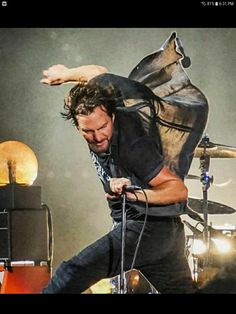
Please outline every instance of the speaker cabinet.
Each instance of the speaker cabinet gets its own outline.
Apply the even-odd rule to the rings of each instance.
[[[39,186],[22,186],[18,184],[8,184],[8,185],[1,187],[0,188],[0,208],[6,208],[10,209],[14,208],[18,209],[19,208],[40,208],[41,206],[41,187]]]
[[[48,212],[44,206],[40,208],[3,209],[0,210],[0,260],[6,260],[17,261],[28,260],[39,261],[48,260],[49,256],[48,249]]]

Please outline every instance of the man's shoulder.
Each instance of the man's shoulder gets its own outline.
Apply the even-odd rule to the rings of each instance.
[[[122,135],[129,138],[131,137],[135,137],[135,138],[139,137],[148,136],[152,133],[154,127],[156,129],[156,125],[154,120],[155,118],[151,112],[144,112],[139,108],[146,107],[145,103],[144,103],[130,107],[126,107],[118,108],[116,112],[116,116],[117,122],[116,126],[120,135]]]
[[[122,107],[124,108],[119,108],[116,115],[117,122],[117,126],[120,136],[124,136],[126,138],[137,137],[144,133],[143,125],[142,121],[138,112],[135,108],[130,108]]]

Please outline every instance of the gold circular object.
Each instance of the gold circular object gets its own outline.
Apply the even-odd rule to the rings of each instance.
[[[0,186],[5,185],[11,183],[17,183],[23,185],[32,185],[37,176],[38,168],[38,162],[36,157],[34,153],[30,147],[23,143],[18,141],[7,141],[0,143]]]
[[[194,156],[195,158],[199,158],[202,156],[207,155],[212,158],[236,158],[236,147],[221,144],[217,144],[212,142],[208,142],[205,144],[201,142],[195,150],[194,152]],[[205,147],[205,152],[204,150]]]

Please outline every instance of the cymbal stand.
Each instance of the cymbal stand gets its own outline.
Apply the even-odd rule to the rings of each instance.
[[[208,142],[209,144],[209,139],[207,135],[205,135],[202,140],[203,145],[204,149],[202,156],[200,158],[200,165],[201,175],[200,180],[202,184],[203,198],[203,202],[202,206],[204,222],[203,239],[207,249],[207,256],[205,261],[205,265],[209,264],[208,263],[209,257],[209,250],[210,240],[208,224],[208,190],[210,186],[210,185],[213,181],[213,176],[209,176],[209,172],[208,174],[210,163],[210,156],[206,154],[206,149]]]

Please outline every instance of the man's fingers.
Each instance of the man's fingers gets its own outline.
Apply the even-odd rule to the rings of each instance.
[[[59,80],[55,80],[53,81],[47,78],[44,78],[40,80],[41,83],[51,85],[52,86],[57,85],[61,85],[62,84]]]
[[[51,82],[49,79],[45,78],[44,78],[40,80],[40,83],[47,84],[49,84],[50,86]]]
[[[131,181],[129,179],[125,178],[112,178],[110,182],[110,186],[112,191],[115,193],[121,194],[123,191],[123,187],[126,185],[130,185],[131,183]]]
[[[44,70],[43,73],[44,76],[48,76],[49,72],[48,70]]]
[[[116,199],[119,198],[119,195],[112,195],[108,193],[105,193],[105,197],[110,200]]]

